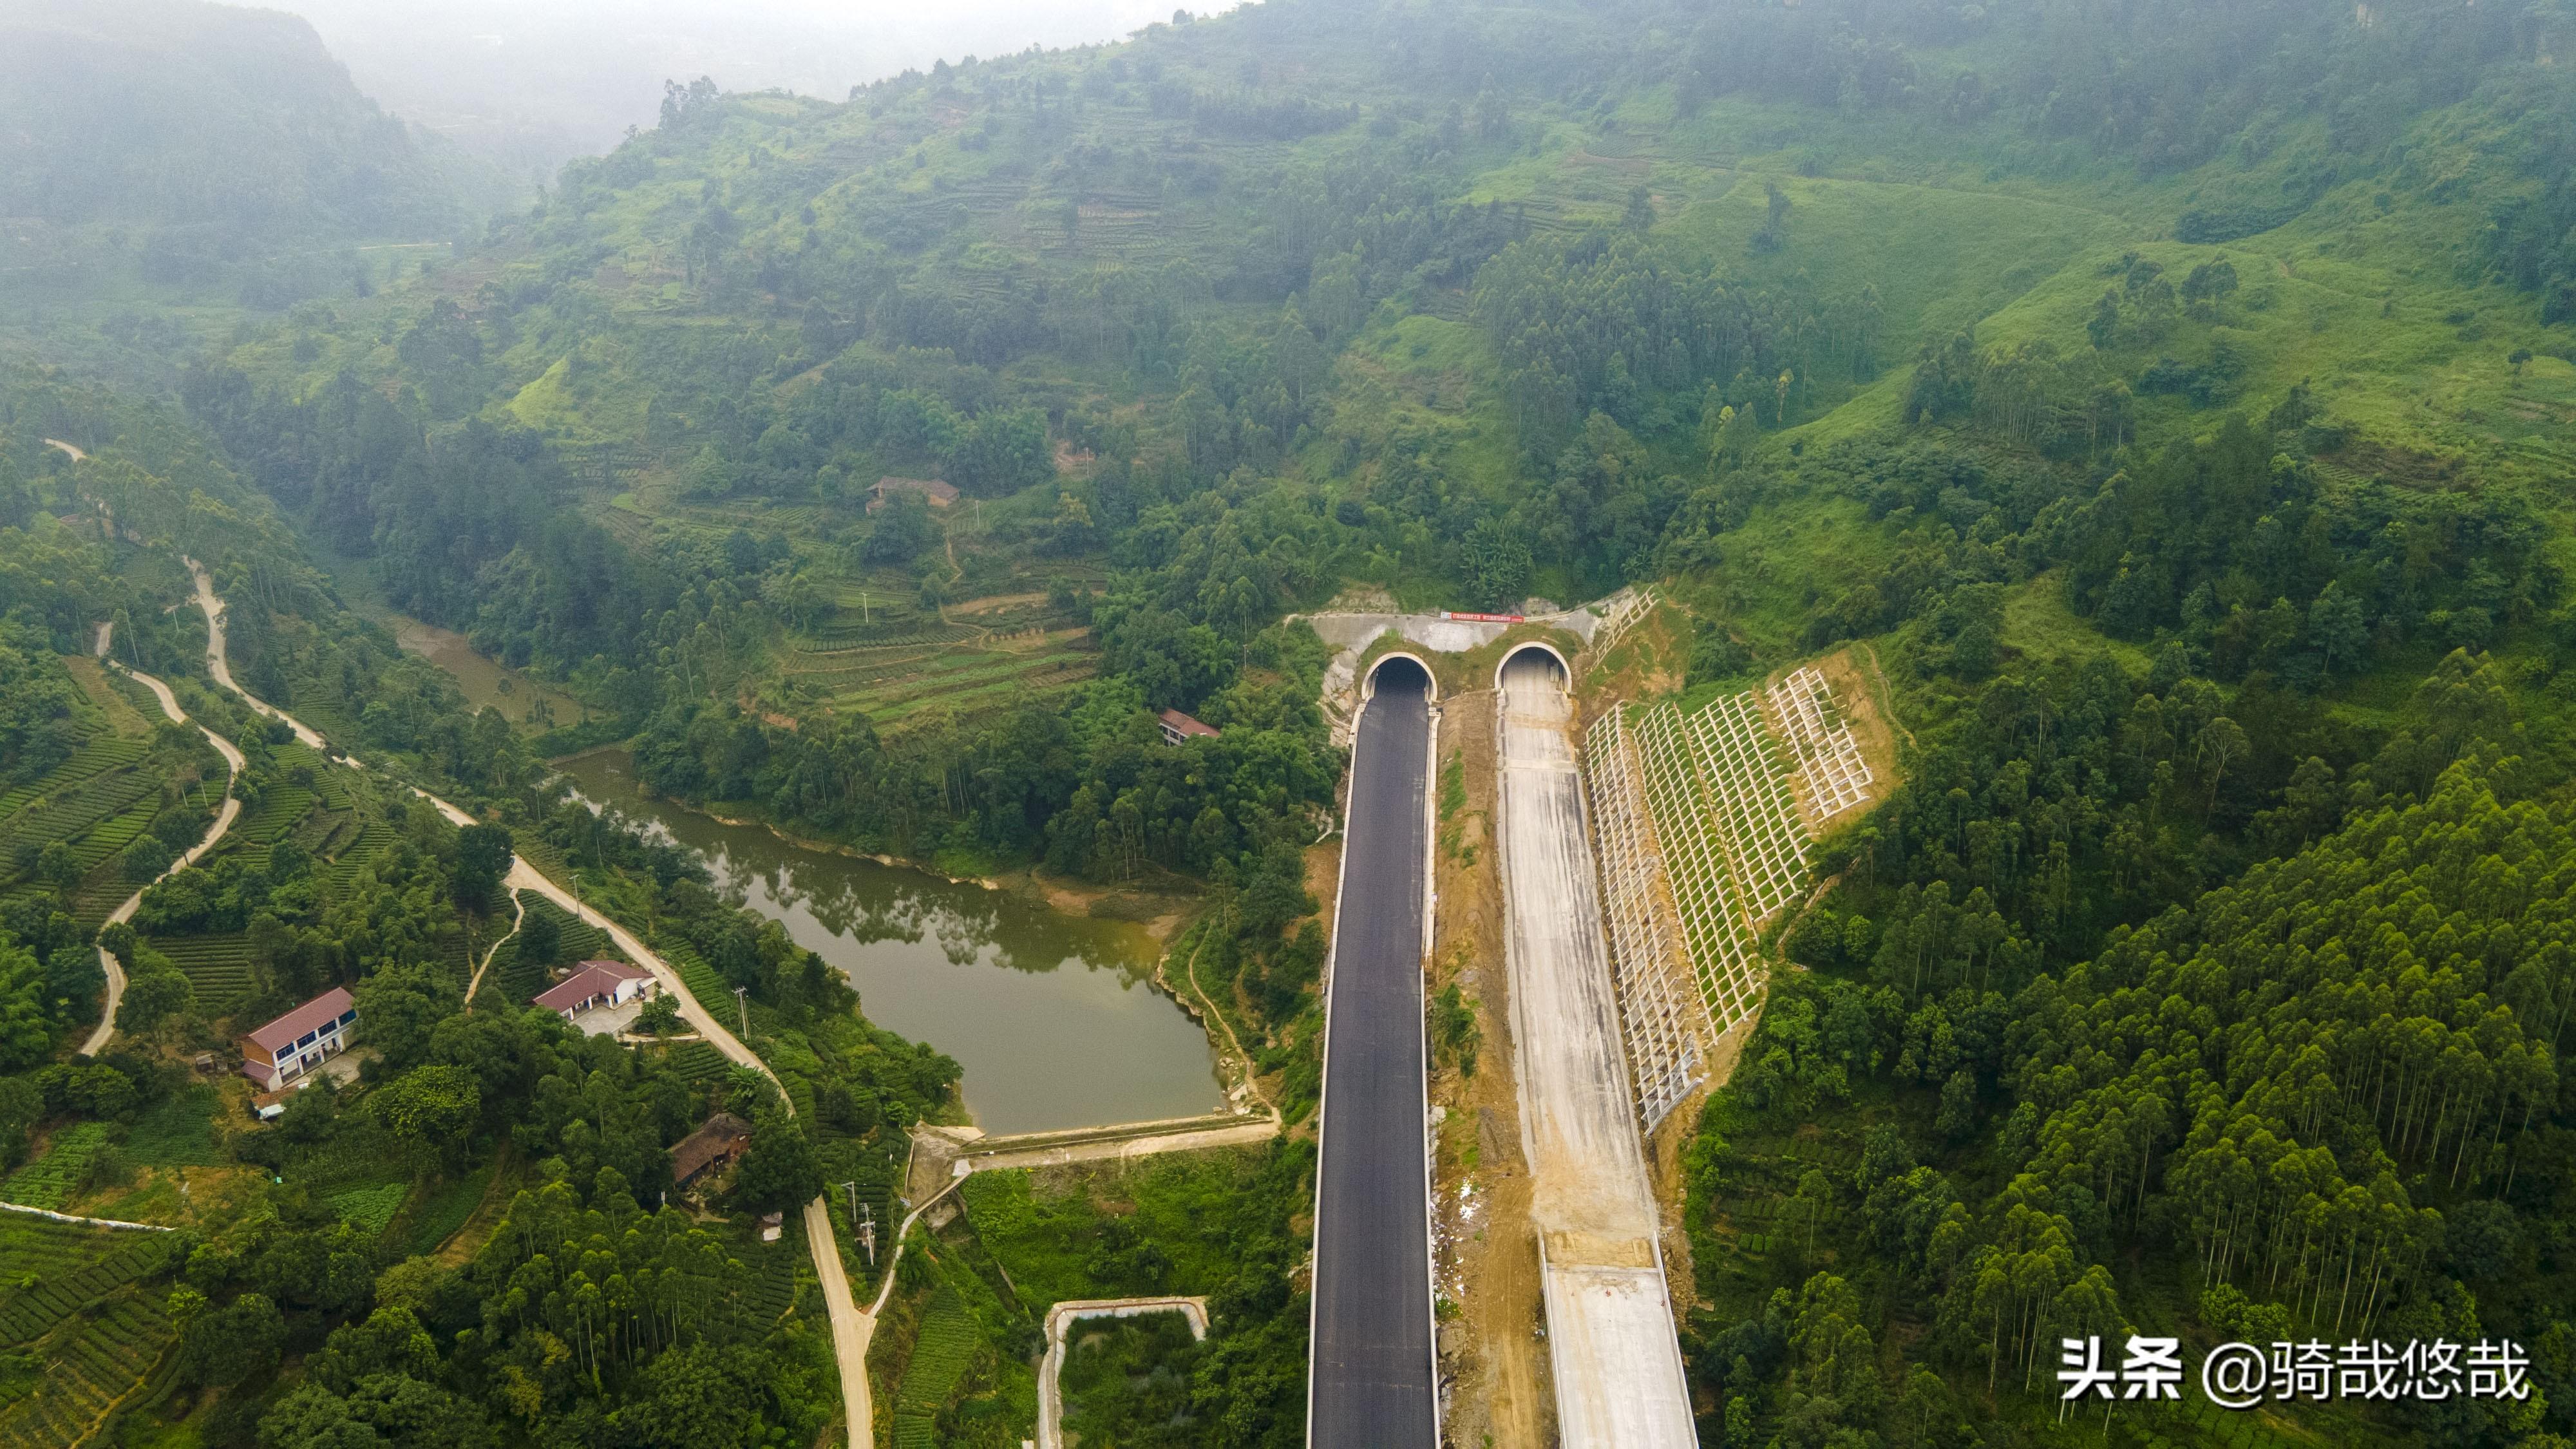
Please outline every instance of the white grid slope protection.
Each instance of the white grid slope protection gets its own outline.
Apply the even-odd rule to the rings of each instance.
[[[1618,710],[1598,720],[1586,741],[1585,764],[1614,976],[1639,1116],[1648,1134],[1704,1079],[1709,1043],[1715,1036],[1705,1004],[1687,976],[1688,964],[1667,927],[1656,889],[1664,870],[1640,784],[1634,749]]]
[[[1714,1034],[1721,1034],[1755,1015],[1767,976],[1767,966],[1759,957],[1758,932],[1796,899],[1805,884],[1810,832],[1788,787],[1787,772],[1753,693],[1721,698],[1693,715],[1666,704],[1642,711],[1627,731],[1652,834],[1680,924],[1682,950]]]
[[[1693,754],[1738,886],[1748,928],[1757,929],[1795,900],[1804,883],[1808,836],[1753,693],[1721,698],[1688,719]]]
[[[1660,857],[1678,916],[1688,972],[1717,1031],[1722,1032],[1752,1015],[1758,1003],[1763,974],[1716,827],[1716,821],[1685,743],[1683,715],[1667,704],[1647,710],[1636,718],[1631,733],[1649,814],[1662,849]]]
[[[1652,609],[1654,598],[1651,588],[1641,588],[1623,598],[1596,631],[1586,650],[1593,655],[1603,655],[1616,646],[1628,631]]]
[[[1873,778],[1848,723],[1834,707],[1830,686],[1815,667],[1806,665],[1769,689],[1769,703],[1795,756],[1810,806],[1820,821],[1867,803]]]

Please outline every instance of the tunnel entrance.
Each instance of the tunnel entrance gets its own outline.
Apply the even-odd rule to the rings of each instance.
[[[1436,702],[1437,697],[1436,683],[1426,664],[1415,655],[1391,651],[1372,664],[1362,684],[1362,701],[1373,698],[1381,684],[1398,692],[1419,693]]]
[[[1544,669],[1559,689],[1567,688],[1570,682],[1570,667],[1562,655],[1552,646],[1542,642],[1532,641],[1517,646],[1507,653],[1496,669],[1495,686],[1497,690],[1503,689],[1506,675],[1516,664],[1525,670],[1535,668]]]

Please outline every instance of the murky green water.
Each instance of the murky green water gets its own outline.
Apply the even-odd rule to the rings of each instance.
[[[804,850],[756,826],[735,827],[640,796],[623,750],[597,752],[572,761],[562,770],[588,798],[658,824],[703,855],[721,883],[744,890],[750,905],[783,921],[792,937],[849,975],[871,1020],[958,1059],[967,1103],[986,1132],[1003,1133],[1180,1116],[1222,1108],[1212,1048],[1201,1028],[1147,982],[1159,946],[1141,926],[1066,915],[996,892],[862,859]]]

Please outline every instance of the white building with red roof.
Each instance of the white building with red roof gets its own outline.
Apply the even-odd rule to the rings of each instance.
[[[1214,737],[1221,733],[1218,729],[1176,709],[1165,708],[1158,715],[1162,735],[1167,745],[1178,746],[1193,738]]]
[[[657,985],[649,972],[635,966],[612,960],[583,960],[564,980],[536,995],[532,1001],[571,1022],[579,1013],[597,1007],[614,1008],[653,995]]]
[[[358,1018],[350,992],[336,987],[237,1039],[243,1058],[243,1072],[266,1091],[274,1091],[300,1077],[345,1048]]]

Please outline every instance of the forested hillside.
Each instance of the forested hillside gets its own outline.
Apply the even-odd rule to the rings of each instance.
[[[165,352],[239,311],[273,313],[333,291],[372,288],[433,255],[477,220],[476,203],[506,194],[487,170],[384,112],[358,91],[304,20],[279,12],[181,0],[21,0],[0,17],[0,244],[0,269],[11,279],[5,331],[20,353],[169,385]]]
[[[0,1150],[5,1201],[79,1217],[0,1224],[11,1275],[0,1291],[0,1441],[39,1446],[171,1432],[205,1444],[490,1442],[496,1421],[541,1438],[565,1423],[672,1423],[719,1378],[728,1386],[675,1444],[741,1444],[774,1432],[810,1439],[841,1401],[805,1246],[761,1240],[756,1215],[813,1199],[827,1169],[884,1219],[898,1189],[898,1143],[912,1121],[954,1110],[955,1062],[870,1025],[845,982],[770,922],[721,899],[697,858],[562,797],[497,713],[472,714],[446,677],[343,608],[268,500],[246,487],[165,402],[149,403],[17,369],[0,374]],[[710,997],[740,987],[775,1085],[648,1015],[641,1050],[523,1007],[562,964],[614,950],[599,930],[501,882],[514,850],[630,914]],[[254,1115],[230,1049],[238,1035],[335,986],[353,992],[366,1062]],[[207,673],[207,622],[191,598],[187,560],[202,562],[224,595],[229,654],[250,687],[330,729],[327,753],[253,712]],[[584,1347],[580,1376],[561,1363],[563,1304],[601,1284],[649,1283],[653,1332]],[[669,1149],[719,1109],[748,1119],[749,1151],[722,1183],[695,1186],[705,1216],[660,1204],[680,1192]],[[402,782],[431,786],[487,816],[459,830]],[[79,1051],[104,1012],[106,958],[126,977],[111,1034]],[[191,724],[167,723],[144,675],[166,682]],[[481,1310],[512,1293],[526,1311],[503,1324]],[[90,1217],[176,1229],[152,1235],[86,1224]],[[240,750],[234,771],[196,725]],[[171,869],[202,838],[215,847],[192,867]],[[208,836],[228,795],[242,808]],[[132,917],[101,924],[130,895]]]
[[[245,312],[221,333],[87,314],[73,351],[160,379],[180,412],[136,413],[84,435],[90,494],[114,497],[111,442],[132,432],[196,450],[188,467],[237,475],[261,495],[182,510],[265,531],[223,574],[244,611],[235,666],[268,696],[338,719],[362,750],[495,801],[527,794],[531,759],[615,740],[658,793],[964,874],[1028,865],[1103,885],[1160,879],[1206,889],[1217,928],[1192,948],[1296,1112],[1312,1103],[1320,958],[1299,852],[1327,822],[1340,762],[1317,702],[1323,654],[1285,615],[1342,598],[1478,610],[1654,582],[1697,631],[1688,689],[1737,687],[1855,639],[1888,683],[1904,732],[1903,789],[1823,846],[1832,889],[1770,944],[1782,959],[1734,1079],[1687,1128],[1686,1350],[1705,1444],[1953,1446],[2072,1436],[2047,1394],[2060,1335],[2515,1337],[2534,1351],[2529,1402],[2152,1416],[2082,1429],[2138,1442],[2405,1441],[2552,1446],[2576,1432],[2575,1108],[2555,1062],[2574,972],[2560,899],[2574,843],[2569,478],[2576,470],[2576,20],[2544,3],[1418,5],[1278,0],[1112,45],[948,64],[841,100],[673,81],[658,124],[426,268],[297,271],[294,306]],[[1258,1244],[1189,1365],[1192,1443],[1297,1443],[1299,1320],[1284,1220],[1239,1230]],[[64,468],[11,429],[22,669],[67,699],[62,654],[115,592],[57,536]],[[468,723],[420,670],[337,609],[362,579],[395,608],[561,686],[594,710],[577,728]],[[682,1391],[638,1359],[546,1383],[564,1414],[634,1415],[642,1394]],[[691,881],[639,841],[594,863],[634,904],[701,910]],[[502,1370],[464,1354],[418,1369],[495,1422],[527,1401]],[[630,1202],[621,1167],[522,1204],[532,1234]],[[41,718],[0,718],[0,764],[77,748]],[[735,952],[779,1011],[832,1005]],[[1144,1245],[1106,1238],[1098,1278],[1142,1284]],[[1223,728],[1170,749],[1150,711],[1177,707]],[[395,226],[396,210],[333,212],[340,224]],[[916,1078],[906,1110],[933,1108],[946,1084]],[[319,216],[328,184],[277,194]]]

